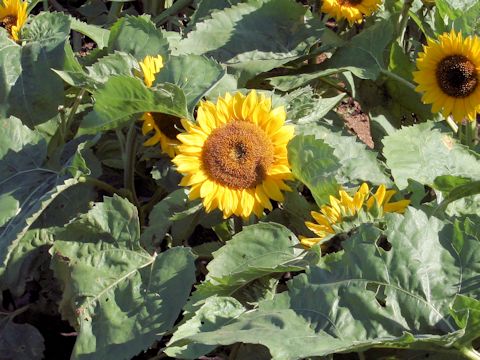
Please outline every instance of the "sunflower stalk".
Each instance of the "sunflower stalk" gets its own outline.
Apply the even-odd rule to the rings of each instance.
[[[476,360],[480,360],[480,353],[478,352],[474,349],[470,347],[464,347],[459,349],[460,353],[467,359]]]
[[[467,146],[471,148],[475,145],[476,139],[477,124],[476,121],[467,121],[466,123],[461,126],[463,134],[464,134],[462,143]]]
[[[61,129],[62,127],[62,139],[65,143],[66,142],[70,132],[70,127],[73,121],[75,115],[86,91],[84,88],[80,89],[72,105],[69,113],[68,118],[62,118]]]
[[[129,128],[126,140],[124,162],[124,186],[126,190],[130,192],[132,202],[136,205],[139,210],[141,210],[138,199],[136,193],[134,181],[135,169],[136,156],[137,142],[136,143],[137,135],[135,123],[133,121]]]
[[[409,12],[411,7],[413,3],[413,0],[406,0],[403,5],[402,11],[398,25],[396,35],[397,33],[397,37],[399,44],[402,44],[404,40],[404,36],[406,31],[407,26],[409,17]]]
[[[385,69],[380,69],[381,73],[387,77],[388,77],[399,82],[413,90],[415,90],[415,85],[410,82],[402,77],[392,72]]]

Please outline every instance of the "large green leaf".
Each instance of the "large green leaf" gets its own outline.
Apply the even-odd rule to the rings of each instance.
[[[188,33],[187,37],[178,44],[176,54],[194,54],[211,56],[216,60],[237,69],[244,71],[250,76],[266,71],[295,59],[307,53],[311,46],[318,42],[325,27],[320,20],[311,16],[301,5],[289,0],[250,0],[212,13],[210,18],[196,24],[195,29]]]
[[[145,56],[150,55],[154,56],[160,54],[166,62],[170,52],[168,43],[161,30],[156,28],[154,24],[150,20],[149,16],[140,16],[136,17],[127,15],[118,20],[111,28],[108,44],[108,48],[111,53],[116,50],[132,54],[137,60],[142,60]]]
[[[343,46],[338,49],[331,58],[325,64],[325,68],[341,68],[349,70],[355,75],[363,79],[376,79],[380,74],[381,70],[385,68],[383,52],[392,39],[393,35],[393,23],[389,20],[383,20],[362,31]]]
[[[45,209],[61,192],[78,183],[79,177],[89,172],[81,153],[83,145],[73,152],[73,156],[67,156],[62,169],[53,170],[45,166],[47,151],[47,145],[35,132],[28,129],[16,118],[0,120],[2,131],[0,135],[0,203],[1,207],[0,216],[0,272],[2,272],[12,252],[19,243],[32,224],[36,221]]]
[[[94,92],[95,103],[93,110],[83,120],[80,125],[79,133],[96,133],[101,131],[120,128],[122,126],[131,121],[130,116],[137,114],[141,114],[145,112],[158,112],[173,115],[181,118],[188,117],[185,95],[181,89],[175,85],[171,84],[161,84],[151,88],[147,88],[140,79],[133,77],[120,75],[111,77],[105,84],[104,87],[100,88]]]
[[[7,49],[0,50],[0,54],[5,54],[9,57],[2,60],[3,64],[8,63],[4,71],[7,81],[6,94],[0,97],[0,114],[14,115],[31,128],[47,121],[58,113],[58,106],[63,104],[64,98],[64,91],[62,82],[51,69],[61,69],[64,64],[64,46],[70,31],[70,24],[69,19],[66,15],[59,13],[42,13],[33,18],[32,22],[23,30],[25,44],[21,46],[6,43]],[[6,42],[3,38],[0,42]]]
[[[134,75],[133,71],[138,62],[131,55],[119,52],[114,52],[116,53],[106,55],[90,66],[86,67],[86,72],[80,69],[76,69],[76,71],[64,71],[56,70],[55,72],[66,82],[70,85],[77,87],[85,87],[91,91],[106,83],[111,76],[120,75],[127,75],[132,76]]]
[[[259,309],[245,313],[216,330],[192,334],[188,338],[197,343],[212,345],[245,342],[264,345],[268,347],[274,359],[295,359],[313,356],[322,356],[337,352],[360,351],[374,346],[434,350],[461,346],[460,339],[472,340],[472,335],[462,329],[466,326],[476,327],[476,320],[467,324],[465,314],[458,313],[459,326],[450,316],[450,307],[462,311],[463,306],[454,306],[458,301],[458,294],[478,296],[478,251],[480,246],[478,225],[468,220],[464,223],[465,228],[443,223],[435,218],[429,218],[421,211],[410,208],[405,215],[388,214],[385,236],[391,247],[385,247],[385,241],[380,230],[370,225],[363,225],[348,239],[342,243],[344,248],[344,254],[324,257],[322,267],[312,266],[306,273],[297,276],[288,284],[289,292],[277,295],[274,300],[261,303]],[[476,236],[462,234],[475,232]]]
[[[195,278],[194,258],[189,249],[177,247],[160,254],[151,255],[141,248],[139,241],[139,226],[137,210],[130,202],[116,196],[112,198],[105,198],[103,203],[97,203],[91,211],[72,222],[58,236],[52,250],[53,257],[52,267],[56,276],[62,283],[64,290],[60,309],[63,315],[76,327],[79,332],[73,352],[73,358],[90,359],[128,359],[150,346],[172,327],[186,301]]]
[[[80,21],[77,19],[72,17],[70,18],[72,30],[79,32],[87,36],[94,41],[97,45],[99,49],[101,49],[107,46],[109,37],[110,35],[110,31],[102,28],[98,26],[90,24]]]
[[[327,144],[334,149],[333,152],[336,158],[338,158],[341,165],[337,175],[337,179],[339,183],[354,182],[360,180],[369,182],[375,184],[389,184],[391,181],[384,171],[384,165],[377,160],[378,155],[375,151],[368,149],[364,143],[359,142],[357,138],[334,128],[321,123],[321,120],[316,123],[311,122],[307,124],[297,125],[296,129],[297,133],[308,135],[314,135],[316,139],[322,139]]]
[[[404,127],[383,139],[384,147],[383,151],[387,164],[391,171],[397,186],[402,189],[408,185],[408,179],[412,179],[423,184],[432,185],[437,176],[446,175],[451,175],[468,177],[476,180],[480,179],[480,162],[475,154],[452,138],[450,134],[443,132],[432,122],[428,122],[408,127]]]
[[[323,203],[328,203],[330,195],[337,195],[339,187],[337,183],[336,176],[340,169],[340,163],[332,148],[322,140],[310,135],[306,136],[300,135],[291,140],[288,145],[288,156],[292,169],[292,174],[309,188],[317,203],[320,207]]]
[[[156,78],[156,84],[160,84],[165,82],[174,84],[183,90],[185,95],[189,112],[192,113],[200,99],[210,91],[221,79],[225,74],[225,70],[216,62],[203,56],[193,55],[187,55],[183,56],[172,56],[162,69]]]
[[[308,261],[304,259],[305,252],[297,246],[299,241],[292,232],[282,225],[273,223],[262,223],[249,226],[229,240],[226,245],[213,253],[214,259],[207,265],[208,273],[204,282],[198,286],[191,301],[192,305],[197,301],[203,300],[212,295],[230,296],[253,281],[267,275],[280,272],[301,270],[307,266]]]

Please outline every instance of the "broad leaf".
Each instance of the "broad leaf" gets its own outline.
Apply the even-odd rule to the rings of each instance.
[[[288,145],[288,158],[292,168],[292,172],[295,176],[298,179],[308,187],[315,199],[316,203],[320,206],[329,201],[329,196],[338,194],[339,187],[337,183],[336,176],[340,169],[340,163],[337,157],[335,156],[332,148],[322,140],[318,140],[313,136],[301,136],[294,137]]]
[[[383,52],[392,39],[393,35],[393,27],[392,22],[388,20],[384,20],[362,31],[343,46],[336,51],[330,60],[324,65],[329,68],[340,68],[349,70],[355,75],[363,79],[377,79],[382,69],[386,69],[383,59]]]
[[[32,224],[36,221],[45,209],[61,192],[78,183],[80,176],[90,173],[81,154],[83,144],[71,157],[67,157],[62,170],[52,170],[44,165],[47,154],[47,145],[35,132],[31,131],[14,118],[0,120],[0,127],[4,130],[0,135],[1,140],[0,151],[0,204],[2,208],[0,222],[0,274],[8,261],[12,252],[19,243]]]
[[[79,133],[95,133],[102,131],[119,128],[129,122],[132,115],[139,114],[146,112],[159,112],[176,116],[182,118],[188,116],[185,97],[183,91],[175,85],[171,84],[162,84],[148,89],[139,78],[119,75],[111,77],[103,87],[94,92],[95,103],[93,110],[83,120],[80,126]]]
[[[11,317],[7,316],[0,320],[0,355],[2,359],[15,360],[40,360],[44,358],[43,353],[45,349],[44,340],[41,334],[34,326],[27,324],[17,324],[12,321]]]
[[[408,179],[412,179],[427,185],[432,184],[437,176],[444,175],[451,175],[468,177],[474,179],[480,179],[480,161],[469,149],[461,145],[448,134],[435,127],[434,123],[428,122],[404,128],[383,139],[384,147],[383,151],[387,164],[391,171],[397,186],[402,189],[408,185]]]
[[[311,17],[301,5],[289,0],[250,0],[212,13],[210,18],[196,24],[195,29],[188,33],[186,38],[180,42],[176,54],[194,54],[211,56],[216,60],[234,68],[243,71],[247,74],[247,78],[286,63],[306,54],[311,46],[318,42],[324,29],[324,25],[318,19]]]
[[[110,35],[110,31],[102,28],[98,26],[86,23],[78,20],[78,19],[72,17],[70,18],[71,24],[71,29],[87,36],[94,41],[97,45],[99,49],[101,49],[107,46],[109,37]]]
[[[159,73],[156,78],[156,84],[167,83],[171,83],[176,85],[184,91],[188,109],[191,114],[200,99],[208,93],[221,79],[225,74],[225,70],[216,62],[203,56],[190,55],[184,56],[172,56]]]
[[[274,300],[261,303],[258,309],[241,315],[219,329],[191,335],[189,339],[197,343],[213,345],[243,342],[266,345],[275,359],[295,359],[313,356],[323,356],[338,352],[361,351],[373,346],[436,350],[440,347],[450,348],[458,345],[462,336],[472,339],[462,328],[466,326],[477,327],[475,319],[467,325],[463,306],[458,306],[458,294],[478,296],[477,280],[479,255],[478,227],[471,222],[465,222],[465,229],[459,227],[454,231],[452,226],[434,218],[428,218],[423,212],[410,208],[405,215],[390,214],[387,219],[385,236],[391,247],[385,248],[381,231],[370,225],[362,225],[352,237],[343,242],[344,252],[341,256],[326,256],[322,267],[312,266],[307,273],[298,275],[288,284],[289,292],[277,295]],[[457,317],[460,327],[450,316],[451,306],[459,310]],[[473,232],[477,235],[462,236]]]
[[[195,280],[194,257],[188,249],[176,247],[158,255],[151,255],[140,247],[138,215],[135,207],[126,200],[115,196],[97,204],[90,212],[71,223],[58,236],[52,250],[53,255],[52,268],[64,287],[61,309],[63,315],[76,327],[79,333],[73,352],[74,358],[91,359],[129,359],[150,346],[172,327],[189,295],[191,287]]]
[[[148,55],[161,55],[166,62],[170,52],[168,42],[160,30],[156,28],[154,24],[150,21],[149,16],[140,16],[136,17],[128,16],[121,18],[112,26],[108,42],[108,48],[110,52],[117,51],[121,51],[133,55],[136,59],[141,60]]]
[[[6,89],[4,95],[0,95],[0,114],[7,115],[13,115],[21,119],[23,123],[32,128],[36,125],[46,122],[57,114],[59,105],[63,105],[64,95],[63,83],[51,69],[62,69],[64,62],[64,46],[70,31],[70,24],[67,16],[59,13],[43,13],[34,17],[31,23],[24,29],[26,45],[19,46],[8,40],[2,38],[0,48],[0,57],[5,56],[3,63],[8,64],[5,68]]]

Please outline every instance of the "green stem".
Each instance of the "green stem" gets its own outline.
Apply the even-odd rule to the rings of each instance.
[[[87,183],[107,192],[111,194],[116,194],[123,197],[127,197],[125,192],[121,190],[117,189],[111,185],[101,180],[91,177],[87,176],[85,177],[81,177],[79,178],[79,182],[83,183]]]
[[[450,115],[446,119],[446,121],[449,126],[452,130],[453,132],[457,134],[459,129],[458,130],[458,126]]]
[[[81,102],[86,91],[86,90],[82,88],[78,93],[72,106],[69,115],[64,124],[65,126],[64,131],[65,129],[65,136],[66,136],[70,129],[71,124]]]
[[[325,83],[339,91],[342,92],[346,93],[349,97],[352,97],[352,93],[347,89],[334,83],[334,82],[329,80],[329,79],[323,77],[319,77],[318,80]]]
[[[107,23],[110,24],[114,23],[120,16],[123,7],[123,3],[121,2],[112,2],[111,5],[109,12],[107,16]]]
[[[404,36],[408,21],[409,17],[409,12],[411,7],[413,3],[413,0],[405,0],[403,6],[401,15],[397,30],[397,38],[400,44],[402,44],[404,40]]]
[[[135,169],[136,155],[137,141],[136,143],[137,136],[136,127],[134,121],[132,121],[127,136],[125,148],[124,167],[124,186],[131,194],[133,203],[138,207],[139,207],[138,199],[136,193],[134,181]]]
[[[476,349],[464,347],[462,348],[460,348],[459,351],[466,359],[475,360],[480,360],[480,353],[475,350]]]
[[[466,121],[468,122],[464,125],[465,129],[465,145],[470,146],[468,147],[473,148],[475,144],[477,135],[477,122],[475,121]]]
[[[385,69],[380,69],[381,73],[386,76],[403,84],[413,90],[415,90],[415,85],[411,83],[405,79],[398,75]]]
[[[159,186],[150,199],[146,204],[142,206],[142,210],[145,214],[150,212],[157,203],[164,198],[167,193],[166,192],[163,188],[160,187]]]

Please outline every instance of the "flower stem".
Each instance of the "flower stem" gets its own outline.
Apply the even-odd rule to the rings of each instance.
[[[137,141],[136,143],[137,134],[135,124],[135,122],[132,122],[129,129],[127,136],[125,148],[124,167],[124,186],[131,194],[131,199],[135,205],[139,208],[139,204],[138,199],[136,193],[134,181],[135,169],[136,155]]]
[[[446,121],[449,126],[452,130],[453,132],[457,134],[459,129],[457,124],[455,122],[451,116],[448,116],[446,119]]]
[[[79,91],[72,106],[67,119],[66,120],[64,124],[64,131],[65,137],[70,130],[70,128],[71,124],[81,102],[86,91],[83,87],[82,89],[79,90]],[[66,141],[66,139],[63,140]]]
[[[413,0],[405,0],[403,6],[402,11],[398,25],[397,30],[397,38],[399,43],[402,44],[404,40],[404,36],[408,21],[409,17],[409,12],[411,7],[413,3]]]
[[[415,90],[415,85],[398,75],[392,72],[385,69],[381,69],[380,72],[384,75],[403,84],[404,85],[413,90]]]
[[[470,347],[463,347],[459,349],[459,351],[466,359],[475,360],[480,360],[480,353],[478,352],[474,349]]]
[[[84,176],[86,177],[80,177],[79,180],[80,183],[87,183],[92,185],[111,194],[115,194],[119,195],[125,198],[127,194],[123,191],[114,187],[107,183],[103,181],[89,176]]]

